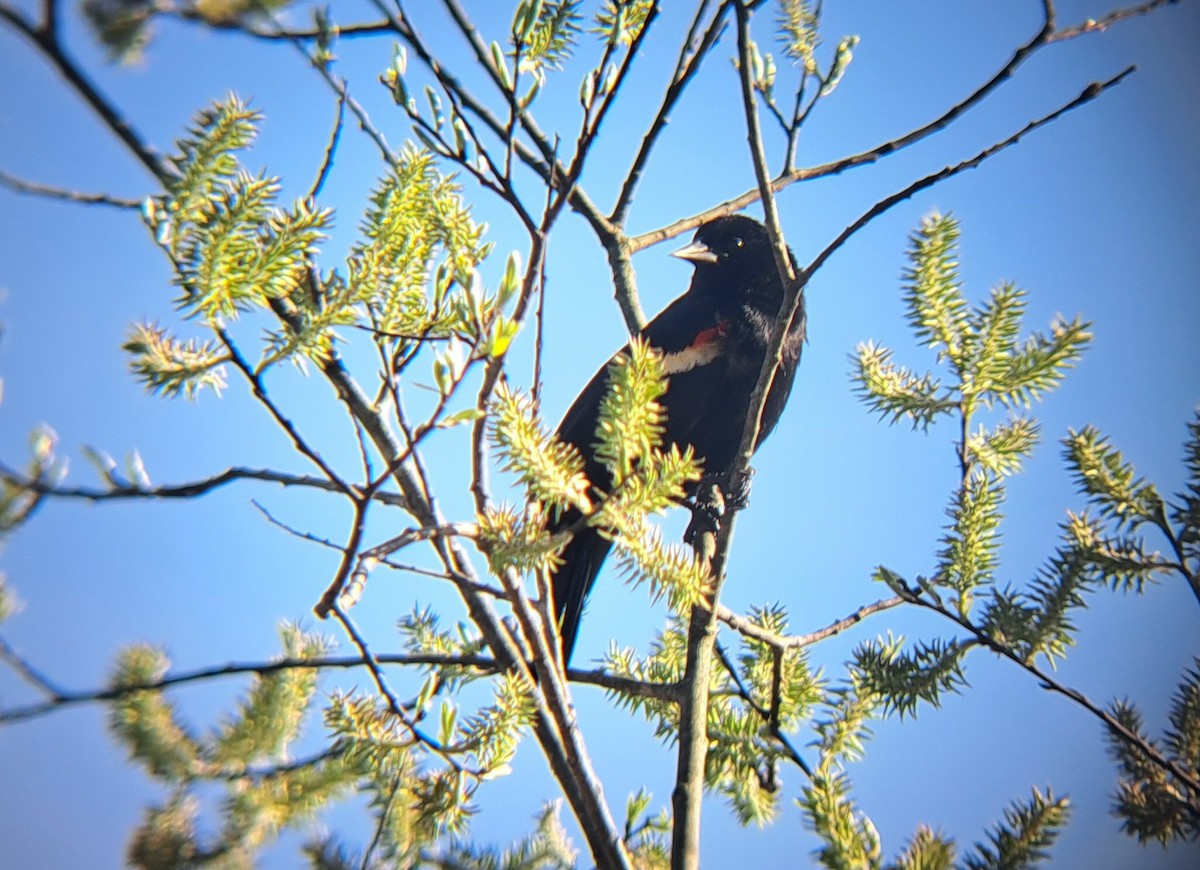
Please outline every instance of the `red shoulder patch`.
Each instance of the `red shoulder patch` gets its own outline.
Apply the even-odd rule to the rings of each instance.
[[[723,349],[724,339],[729,327],[725,321],[719,321],[714,326],[700,331],[689,345],[680,351],[664,354],[663,360],[665,373],[669,376],[679,374],[710,363],[717,358]]]

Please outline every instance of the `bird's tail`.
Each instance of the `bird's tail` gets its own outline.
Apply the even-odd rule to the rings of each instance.
[[[564,667],[569,665],[583,612],[585,602],[611,546],[611,542],[593,528],[585,527],[578,532],[563,550],[562,562],[551,578],[551,582],[562,645]]]

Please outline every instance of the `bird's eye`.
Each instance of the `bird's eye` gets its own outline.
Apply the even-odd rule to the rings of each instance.
[[[743,247],[744,243],[742,239],[739,237],[733,240],[734,247],[739,248]]]

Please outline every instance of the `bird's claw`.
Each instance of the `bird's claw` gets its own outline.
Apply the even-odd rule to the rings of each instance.
[[[738,473],[729,473],[725,475],[726,480],[721,484],[728,510],[742,510],[749,506],[749,497],[752,479],[756,470],[748,465],[744,472]]]
[[[698,502],[694,500],[687,500],[683,504],[691,510],[692,517],[684,534],[684,543],[691,546],[699,536],[716,533],[723,516],[723,511],[720,506],[705,502]]]
[[[744,473],[721,472],[703,475],[697,487],[697,498],[684,500],[683,505],[691,510],[692,518],[684,534],[684,543],[691,545],[701,535],[715,533],[728,512],[747,508],[751,480],[754,474],[754,469],[748,467]]]
[[[749,506],[749,495],[752,481],[755,471],[752,467],[747,467],[744,472],[730,471],[717,472],[703,475],[697,491],[703,492],[707,486],[714,485],[719,487],[723,497],[725,510],[742,510]]]

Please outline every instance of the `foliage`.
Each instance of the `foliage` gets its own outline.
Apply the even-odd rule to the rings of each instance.
[[[257,675],[238,710],[212,731],[199,735],[183,722],[174,704],[157,688],[139,689],[118,697],[110,709],[110,728],[132,758],[169,789],[167,803],[149,808],[140,827],[133,834],[127,858],[131,865],[148,868],[191,866],[250,866],[257,851],[286,827],[302,824],[324,805],[351,789],[360,772],[347,756],[326,751],[299,762],[291,760],[289,750],[299,736],[305,713],[314,701],[318,676],[314,667],[269,670]],[[170,665],[164,653],[146,645],[126,649],[118,659],[112,679],[113,688],[155,686]],[[331,641],[285,624],[281,631],[285,660],[305,663],[328,652]],[[202,836],[197,827],[202,798],[214,786],[224,794],[218,835]]]
[[[665,594],[672,609],[679,611],[699,601],[708,579],[706,568],[681,546],[664,544],[660,533],[647,517],[663,511],[683,497],[685,484],[699,479],[699,470],[689,451],[661,450],[663,412],[657,400],[666,389],[660,356],[641,341],[636,341],[609,366],[607,391],[601,403],[596,432],[596,456],[613,477],[609,492],[590,491],[579,451],[556,439],[536,416],[531,400],[501,384],[495,395],[493,439],[506,469],[516,472],[540,507],[520,518],[513,510],[492,510],[479,518],[493,571],[547,568],[553,551],[566,539],[552,540],[543,523],[571,508],[613,540],[622,567],[635,582],[647,581],[653,597]]]
[[[1183,544],[1195,540],[1199,425],[1193,421],[1184,460],[1192,474],[1187,491],[1169,506],[1095,427],[1089,426],[1063,439],[1065,459],[1078,487],[1100,516],[1068,513],[1061,545],[1025,589],[997,584],[1004,480],[1017,473],[1037,442],[1038,424],[1025,416],[971,430],[977,413],[997,406],[1020,411],[1058,384],[1090,338],[1083,321],[1055,322],[1048,337],[1036,334],[1018,345],[1024,294],[1007,283],[995,289],[986,304],[971,310],[962,292],[957,263],[958,223],[934,214],[913,237],[906,277],[908,318],[917,339],[935,350],[954,378],[948,387],[931,372],[919,375],[891,364],[891,351],[866,344],[859,347],[855,377],[866,404],[895,422],[906,417],[924,431],[937,418],[958,412],[960,432],[970,433],[958,447],[962,476],[947,511],[951,518],[934,573],[911,583],[881,565],[876,577],[907,599],[941,613],[967,633],[962,639],[919,641],[906,651],[895,638],[864,643],[854,654],[862,682],[881,698],[885,710],[914,715],[920,700],[937,707],[944,691],[957,691],[966,684],[962,661],[972,648],[983,645],[1035,671],[1039,657],[1051,664],[1065,656],[1077,633],[1073,614],[1087,605],[1087,595],[1104,586],[1141,593],[1167,571],[1181,574],[1200,598],[1195,551]],[[1200,739],[1200,723],[1194,715],[1195,672],[1186,675],[1174,703],[1167,752],[1143,734],[1140,715],[1130,702],[1117,702],[1110,712],[1125,734],[1108,727],[1106,739],[1122,773],[1115,807],[1127,831],[1141,840],[1168,841],[1194,835],[1200,799],[1193,748]],[[1066,804],[1035,793],[1032,802],[1008,813],[1009,830],[999,831],[966,862],[969,867],[1010,866],[1040,859],[1065,818]],[[1177,561],[1149,550],[1141,528],[1151,525],[1170,543]],[[1192,778],[1189,783],[1163,766],[1170,761]]]

